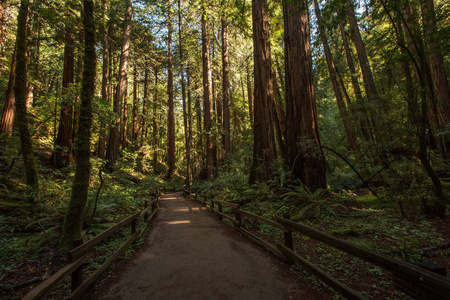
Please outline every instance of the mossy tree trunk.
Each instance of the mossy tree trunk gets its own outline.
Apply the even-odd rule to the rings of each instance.
[[[14,92],[15,96],[15,103],[17,126],[20,137],[22,155],[24,162],[27,190],[27,197],[30,202],[34,202],[37,197],[38,191],[38,181],[35,161],[32,143],[28,126],[28,120],[26,104],[27,98],[27,29],[28,7],[29,3],[28,0],[22,0],[19,11],[18,18],[16,41],[16,57],[15,80]]]
[[[80,110],[79,115],[77,136],[75,146],[76,169],[72,189],[72,194],[65,217],[59,247],[60,251],[65,252],[71,249],[73,240],[80,237],[83,219],[85,212],[89,184],[90,168],[90,143],[92,119],[92,105],[95,88],[96,64],[95,39],[95,25],[93,13],[94,8],[94,4],[92,0],[84,0],[84,17],[83,21],[85,33],[85,47]]]

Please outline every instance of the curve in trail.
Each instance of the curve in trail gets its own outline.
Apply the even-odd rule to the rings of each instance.
[[[298,275],[287,266],[266,253],[231,228],[223,224],[198,203],[185,199],[180,192],[161,196],[160,210],[143,247],[112,283],[103,283],[93,299],[244,299],[323,299],[327,297],[315,291],[305,283],[298,281]]]

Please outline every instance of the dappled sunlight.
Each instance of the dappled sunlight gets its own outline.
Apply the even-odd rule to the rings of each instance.
[[[183,208],[171,209],[167,211],[174,212],[186,212],[197,211],[201,211],[201,207],[189,207],[187,208]]]
[[[161,222],[161,224],[174,225],[185,224],[189,224],[192,222],[189,220],[181,220],[179,221],[165,221]]]

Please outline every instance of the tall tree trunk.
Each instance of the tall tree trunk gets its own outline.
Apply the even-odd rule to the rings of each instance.
[[[285,122],[285,118],[281,108],[281,96],[279,88],[278,83],[275,76],[276,76],[274,68],[272,66],[271,78],[273,86],[274,96],[273,111],[272,120],[275,133],[276,140],[279,152],[282,159],[284,159],[285,150],[284,145],[285,128],[283,123]]]
[[[73,124],[73,90],[71,89],[74,82],[74,70],[75,62],[74,55],[75,39],[70,25],[66,25],[65,32],[64,64],[63,75],[63,98],[64,96],[60,117],[58,132],[54,149],[51,160],[55,168],[67,167],[73,160],[72,140]]]
[[[74,145],[78,128],[79,113],[80,99],[80,95],[76,95],[75,100],[76,105],[74,106],[73,121],[72,140],[72,144]],[[77,60],[75,70],[75,83],[78,87],[82,85],[82,76],[83,60],[83,56],[81,52],[75,54]],[[78,34],[78,42],[80,46],[75,49],[81,49],[84,42],[84,31],[81,27]],[[81,19],[83,19],[84,12],[83,11],[83,5],[80,9],[81,11]]]
[[[202,124],[202,119],[201,100],[199,96],[195,96],[195,106],[194,108],[196,112],[197,134],[197,148],[199,152],[199,155],[197,155],[197,159],[199,168],[199,172],[200,178],[204,179],[203,178],[204,168],[204,160],[205,154],[204,156],[203,138],[204,134]],[[199,86],[198,85],[198,81],[195,81],[195,83],[194,90],[198,90]]]
[[[188,68],[187,77],[187,85],[188,89],[187,100],[187,120],[188,132],[187,137],[188,135],[187,142],[187,150],[186,148],[187,154],[187,159],[189,163],[190,173],[189,183],[190,185],[193,179],[193,164],[190,153],[191,151],[192,129],[192,113],[191,109],[192,105],[192,98],[190,74],[189,70]]]
[[[125,96],[128,65],[131,29],[132,5],[132,0],[127,0],[126,7],[125,19],[122,38],[122,43],[120,60],[117,92],[114,98],[114,110],[117,116],[113,126],[110,128],[109,139],[106,156],[108,162],[106,167],[111,173],[113,167],[116,162],[119,150],[120,138],[120,129],[122,110],[122,104],[124,101]]]
[[[439,43],[439,38],[436,25],[434,4],[433,0],[420,0],[421,6],[423,25],[423,30],[424,40],[427,51],[427,60],[430,72],[434,96],[433,103],[435,103],[439,126],[441,130],[446,128],[450,122],[450,89],[444,65],[444,62]],[[441,152],[444,158],[450,159],[450,139],[444,139]]]
[[[134,63],[133,82],[133,100],[132,121],[132,141],[134,145],[137,145],[138,133],[138,99],[137,94],[138,84],[138,80],[136,62]]]
[[[158,174],[158,170],[157,166],[158,162],[159,134],[159,126],[158,119],[159,121],[158,111],[159,113],[158,104],[158,68],[156,65],[155,70],[155,86],[154,93],[153,114],[153,145],[154,149],[153,162],[153,169],[155,174]]]
[[[146,65],[144,68],[144,89],[143,100],[142,109],[141,128],[141,148],[144,144],[145,135],[146,129],[147,107],[148,99],[148,69]]]
[[[326,187],[326,173],[324,157],[319,147],[320,143],[317,122],[317,115],[315,103],[312,70],[312,60],[311,56],[309,22],[306,1],[296,4],[285,1],[283,5],[283,13],[285,29],[285,41],[286,111],[286,137],[285,142],[287,167],[295,177],[300,179],[305,186],[312,190]]]
[[[72,188],[72,194],[65,217],[61,234],[59,247],[60,251],[66,252],[71,249],[73,240],[80,238],[82,225],[84,216],[88,193],[90,170],[90,143],[92,119],[92,105],[95,88],[96,64],[95,39],[94,4],[92,0],[84,0],[84,20],[83,20],[85,32],[85,53],[84,57],[82,85],[78,132],[75,146],[76,168]]]
[[[106,18],[107,14],[108,4],[107,0],[102,0],[102,19],[101,28],[100,32],[102,33],[102,75],[101,96],[103,102],[109,102],[108,83],[108,66],[109,62],[108,39],[108,27],[106,22]],[[107,132],[105,128],[105,124],[102,122],[100,126],[100,133],[97,153],[99,158],[103,159],[105,156],[106,140],[106,136]]]
[[[253,157],[249,182],[251,184],[260,181],[266,180],[273,176],[273,172],[274,168],[273,163],[276,158],[276,149],[272,124],[273,116],[273,90],[271,76],[271,54],[269,36],[268,6],[266,0],[252,0],[252,11],[254,62],[254,123],[253,132],[254,138],[253,153]]]
[[[222,31],[221,29],[222,51],[222,93],[223,115],[223,138],[224,156],[224,160],[227,161],[231,150],[230,135],[230,94],[229,71],[229,63],[228,40],[228,21],[223,17],[221,21]]]
[[[34,202],[38,195],[38,181],[35,160],[33,151],[33,147],[28,126],[28,119],[26,106],[27,96],[27,30],[28,8],[28,0],[22,0],[20,5],[19,12],[17,19],[16,52],[15,84],[14,88],[15,100],[15,106],[17,126],[19,132],[21,145],[21,150],[24,163],[27,191],[27,198],[30,202]]]
[[[347,16],[349,23],[352,37],[356,48],[360,66],[361,68],[367,98],[371,107],[375,108],[370,110],[371,115],[376,114],[382,111],[377,107],[381,105],[380,99],[376,88],[375,83],[366,52],[365,47],[360,34],[359,28],[357,23],[353,6],[352,0],[347,0],[346,7]],[[374,127],[377,124],[373,124]]]
[[[179,53],[181,68],[181,79],[182,95],[183,115],[183,119],[185,139],[186,161],[186,173],[185,184],[188,188],[191,184],[190,153],[190,141],[188,131],[188,120],[186,100],[185,76],[185,72],[183,52],[182,26],[181,1],[181,0],[178,0],[178,25],[179,47]]]
[[[202,179],[207,179],[211,178],[214,172],[214,147],[212,138],[211,134],[211,130],[213,121],[213,117],[211,101],[212,87],[211,83],[212,77],[211,71],[210,50],[210,39],[209,35],[207,31],[207,25],[205,15],[203,11],[201,19],[202,43],[202,54],[203,76],[203,100],[204,122],[204,128],[206,140],[206,164],[204,168]]]
[[[168,172],[167,177],[170,178],[172,177],[176,169],[175,162],[175,128],[174,105],[173,77],[172,51],[172,15],[169,11],[168,22],[168,58],[168,84],[167,88],[168,98],[168,154]]]
[[[319,29],[319,33],[325,53],[327,65],[330,77],[335,95],[338,108],[343,122],[344,128],[349,146],[353,150],[357,149],[357,144],[354,137],[352,130],[350,121],[347,114],[347,110],[343,96],[340,89],[331,51],[327,39],[326,34],[317,0],[314,0],[314,4],[317,21]]]
[[[13,88],[15,83],[15,77],[16,55],[16,46],[12,57],[11,66],[8,84],[7,89],[5,94],[6,94],[5,102],[0,125],[0,134],[5,134],[11,136],[12,131],[14,126],[15,112],[15,100]]]
[[[126,79],[124,95],[123,102],[123,114],[121,123],[122,125],[121,130],[122,128],[121,135],[121,146],[122,150],[125,150],[128,144],[128,93],[128,72],[126,75]]]
[[[247,94],[247,98],[249,109],[249,114],[252,130],[254,127],[254,92],[252,83],[251,78],[250,66],[247,63],[246,70],[246,80]],[[242,79],[242,89],[243,99],[245,99],[245,95],[244,82]]]
[[[349,45],[344,27],[344,24],[340,20],[339,26],[341,33],[342,38],[346,56],[347,64],[349,68],[351,75],[351,80],[353,89],[355,94],[356,101],[356,111],[358,112],[357,119],[360,123],[360,128],[361,136],[364,140],[369,141],[373,140],[373,136],[371,132],[371,127],[366,108],[364,102],[359,82],[357,76],[356,70]]]

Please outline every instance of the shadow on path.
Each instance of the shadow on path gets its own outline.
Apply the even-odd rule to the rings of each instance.
[[[206,299],[325,299],[324,295],[315,291],[305,283],[299,281],[297,274],[243,237],[236,231],[220,222],[200,204],[184,198],[180,192],[161,196],[160,210],[144,245],[113,282],[107,282],[100,287],[93,299]]]

